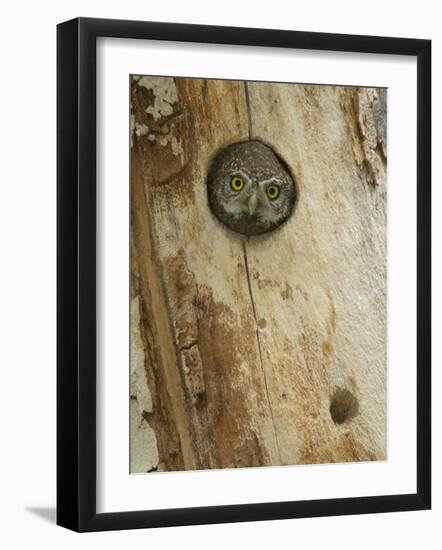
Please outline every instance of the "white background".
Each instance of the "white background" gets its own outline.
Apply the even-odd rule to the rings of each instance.
[[[336,54],[263,48],[244,48],[114,39],[100,39],[97,48],[98,100],[97,168],[99,213],[98,218],[98,248],[101,252],[98,275],[101,292],[98,309],[99,324],[97,383],[99,389],[97,433],[98,466],[97,511],[101,512],[297,500],[412,493],[416,492],[416,419],[415,414],[416,368],[416,59],[393,56]],[[128,448],[122,442],[129,442],[129,349],[128,328],[130,324],[128,302],[129,274],[127,259],[129,255],[129,217],[128,76],[132,73],[219,77],[359,85],[384,86],[388,88],[388,281],[388,461],[349,464],[256,468],[202,472],[177,472],[158,475],[129,476]]]
[[[28,545],[49,548],[105,545],[108,549],[130,544],[161,548],[226,548],[284,546],[318,548],[416,548],[440,548],[442,508],[440,465],[442,461],[440,374],[441,346],[437,338],[441,330],[441,287],[434,285],[434,366],[433,370],[434,422],[434,511],[380,515],[298,520],[217,526],[205,526],[99,534],[76,535],[53,525],[55,495],[55,23],[78,15],[89,16],[296,29],[303,30],[433,38],[433,149],[434,153],[433,182],[440,182],[442,177],[440,154],[442,147],[440,98],[442,94],[440,15],[435,1],[389,3],[375,0],[356,6],[354,1],[313,1],[301,4],[277,1],[258,7],[256,2],[224,1],[220,4],[173,0],[167,3],[113,2],[76,0],[59,3],[18,3],[2,12],[2,79],[0,109],[2,134],[0,225],[2,262],[0,294],[1,316],[1,435],[0,482],[1,522],[0,541],[7,548],[22,548]],[[433,194],[434,234],[433,249],[434,281],[441,280],[441,257],[440,186],[435,185]]]

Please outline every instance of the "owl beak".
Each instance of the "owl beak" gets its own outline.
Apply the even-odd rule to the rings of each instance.
[[[253,216],[257,208],[258,203],[258,199],[256,194],[254,193],[249,196],[246,202],[247,210],[250,216]]]

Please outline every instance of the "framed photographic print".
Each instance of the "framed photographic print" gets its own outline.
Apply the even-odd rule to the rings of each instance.
[[[58,25],[58,524],[77,531],[90,531],[427,509],[431,506],[430,389],[430,41],[424,40],[79,18]]]

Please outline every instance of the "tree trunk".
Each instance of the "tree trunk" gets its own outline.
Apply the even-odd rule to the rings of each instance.
[[[386,460],[387,276],[386,253],[386,91],[380,89],[148,77],[132,77],[131,90],[131,471],[178,470],[373,460]],[[295,178],[299,195],[295,210],[288,222],[271,234],[246,239],[224,227],[212,214],[207,203],[206,178],[210,160],[222,146],[253,138],[269,145],[286,161]]]

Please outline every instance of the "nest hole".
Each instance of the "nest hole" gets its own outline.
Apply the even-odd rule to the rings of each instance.
[[[337,388],[331,397],[330,406],[330,414],[334,423],[339,425],[354,418],[359,412],[359,401],[350,391],[344,388]]]

